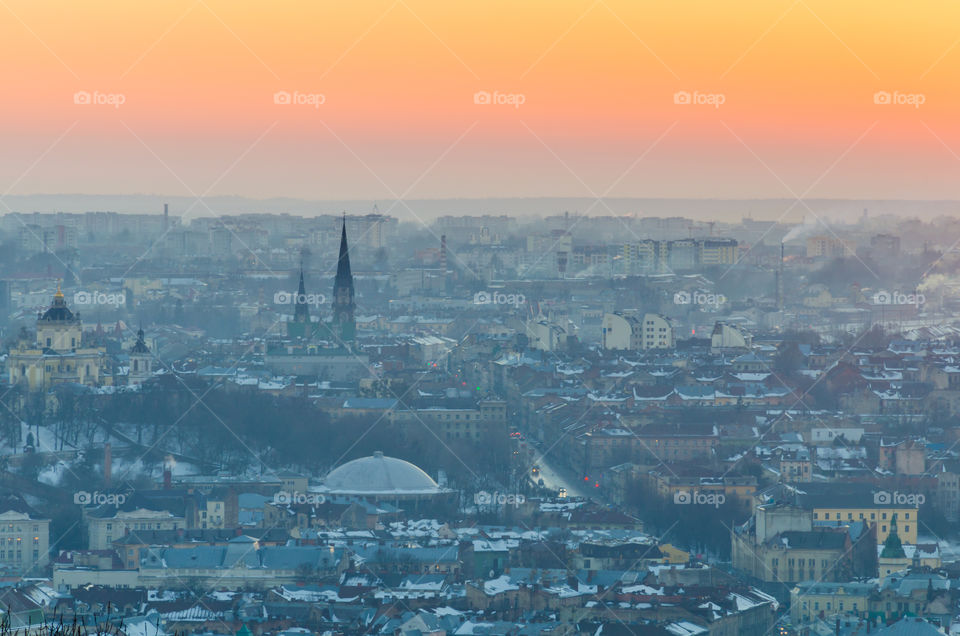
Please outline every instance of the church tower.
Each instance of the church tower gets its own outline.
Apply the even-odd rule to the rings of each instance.
[[[346,220],[344,214],[337,269],[334,283],[332,304],[333,314],[333,328],[335,335],[345,343],[352,342],[356,335],[355,316],[354,287],[350,264],[346,230]]]
[[[128,385],[134,385],[141,384],[152,376],[152,356],[148,347],[145,342],[144,332],[141,326],[137,333],[137,341],[131,349],[129,355],[130,361],[130,365],[128,373]]]
[[[294,306],[294,313],[292,322],[286,323],[286,329],[288,337],[297,338],[309,338],[312,334],[311,321],[308,304],[308,299],[306,293],[303,266],[301,261],[298,289],[296,296],[293,300]]]

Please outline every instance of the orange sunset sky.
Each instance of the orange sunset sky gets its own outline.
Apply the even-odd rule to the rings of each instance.
[[[274,2],[166,0],[159,2],[0,0],[0,67],[4,83],[0,193],[60,193],[285,196],[319,199],[552,196],[672,197],[812,197],[960,199],[960,3],[953,1],[765,0],[698,1],[554,0],[547,2],[392,0]],[[322,96],[323,104],[275,104],[275,92]],[[477,91],[519,96],[520,105],[474,103]],[[678,90],[715,103],[696,104],[674,103]],[[78,90],[112,103],[75,103]],[[904,103],[874,103],[879,90]]]

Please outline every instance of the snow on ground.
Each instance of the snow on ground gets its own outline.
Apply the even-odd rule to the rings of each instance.
[[[54,464],[46,467],[38,473],[38,482],[53,486],[60,486],[64,476],[70,472],[70,467],[66,462],[61,460]]]

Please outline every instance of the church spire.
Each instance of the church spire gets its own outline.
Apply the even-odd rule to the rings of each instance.
[[[895,512],[892,517],[890,531],[884,543],[884,547],[880,554],[881,558],[885,558],[900,559],[905,558],[905,551],[903,550],[902,543],[898,535],[897,526],[897,517]]]
[[[306,294],[304,276],[303,263],[301,258],[299,277],[299,281],[297,295],[294,301],[295,306],[294,311],[294,322],[303,323],[310,323],[309,309]]]
[[[338,337],[344,342],[349,342],[353,340],[355,335],[355,318],[354,287],[349,258],[349,252],[346,229],[346,218],[344,213],[342,224],[342,229],[337,268],[333,291],[333,326]]]

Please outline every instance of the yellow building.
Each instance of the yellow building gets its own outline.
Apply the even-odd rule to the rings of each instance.
[[[706,239],[698,241],[699,255],[698,253],[699,263],[703,266],[726,265],[733,265],[737,263],[738,249],[738,244],[737,240],[732,238],[726,239],[716,238],[718,239]]]
[[[870,596],[876,588],[873,584],[848,582],[840,583],[814,582],[802,582],[791,590],[791,618],[794,626],[810,622],[821,615],[825,617],[845,613],[862,616],[868,612]]]
[[[10,351],[7,363],[9,384],[25,384],[30,391],[48,390],[54,385],[62,383],[73,383],[89,385],[101,385],[105,354],[104,348],[84,348],[82,341],[83,329],[79,314],[74,314],[67,306],[59,285],[52,304],[36,321],[36,342],[21,341]]]
[[[650,474],[650,478],[655,485],[658,493],[662,498],[672,500],[679,495],[696,493],[703,494],[723,494],[727,501],[735,498],[746,505],[753,501],[757,485],[757,477],[749,476],[700,477],[683,477],[665,473],[655,473]]]
[[[878,504],[856,507],[831,507],[828,503],[822,506],[814,504],[813,511],[813,522],[832,521],[865,521],[872,525],[876,525],[877,533],[877,543],[881,544],[885,542],[893,524],[894,515],[896,515],[897,532],[904,543],[917,544],[918,507]]]
[[[670,544],[662,544],[658,547],[663,557],[662,563],[671,565],[686,564],[690,562],[690,553],[686,551],[681,550]]]

